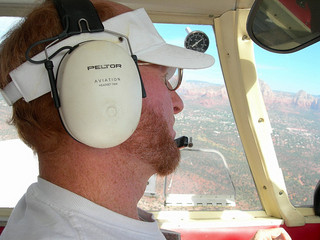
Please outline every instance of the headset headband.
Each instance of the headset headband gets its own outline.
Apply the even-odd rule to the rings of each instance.
[[[104,31],[104,27],[91,1],[87,0],[53,0],[61,20],[62,25],[68,36],[69,36],[85,32],[100,32]]]
[[[128,38],[120,34],[108,31],[117,39],[116,43],[110,41],[101,41],[97,40],[86,42],[82,42],[73,46],[64,46],[56,51],[62,51],[66,48],[70,50],[63,57],[55,74],[53,62],[47,51],[50,44],[45,48],[46,58],[44,63],[48,73],[53,101],[58,110],[61,121],[67,133],[74,139],[89,146],[97,148],[106,148],[113,147],[122,143],[130,137],[135,130],[139,122],[141,113],[142,99],[145,95],[142,81],[137,63],[137,58],[133,54]],[[71,38],[75,35],[83,35],[87,33],[92,36],[97,32],[105,32],[104,27],[92,3],[88,0],[54,0],[64,31],[53,43],[62,39]],[[117,44],[123,41],[127,42],[129,51],[125,50]]]

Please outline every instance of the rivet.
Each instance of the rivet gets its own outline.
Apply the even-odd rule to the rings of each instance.
[[[242,36],[242,40],[246,41],[244,40],[249,40],[250,39],[247,35],[244,35]]]

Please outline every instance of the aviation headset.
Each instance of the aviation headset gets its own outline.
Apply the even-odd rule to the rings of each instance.
[[[146,96],[142,81],[137,64],[137,58],[132,53],[129,41],[124,35],[105,30],[93,5],[89,0],[54,0],[64,31],[56,37],[40,41],[30,46],[26,53],[27,60],[36,64],[44,64],[47,70],[51,88],[51,93],[63,125],[68,134],[76,140],[89,146],[99,148],[109,148],[120,144],[129,138],[135,130],[140,120],[142,101],[142,97]],[[74,35],[94,32],[107,32],[112,35],[115,40],[95,40],[82,42],[74,46],[64,46],[49,57],[46,51],[46,59],[41,61],[35,61],[29,57],[29,53],[32,48],[40,43],[51,42],[46,49],[58,42]],[[59,52],[64,51],[68,50],[59,65],[58,70],[55,76],[51,59]],[[124,42],[128,45],[125,50],[120,44]]]

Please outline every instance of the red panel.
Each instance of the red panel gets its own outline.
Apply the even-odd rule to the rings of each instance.
[[[180,229],[176,231],[180,231],[182,240],[207,240],[211,239],[218,240],[248,240],[252,238],[258,229],[266,228],[267,227],[233,227],[235,228],[229,227],[224,227],[226,228],[222,228],[200,229],[182,230]],[[270,225],[268,228],[271,228]],[[275,226],[273,227],[277,227],[279,226]]]
[[[247,240],[251,239],[258,230],[261,229],[272,228],[270,227],[263,227],[255,226],[253,227],[237,227],[231,228],[233,227],[217,228],[206,228],[200,229],[202,228],[190,229],[175,229],[175,231],[180,232],[182,240],[224,240]],[[283,226],[290,235],[293,240],[300,240],[304,239],[313,240],[320,240],[320,224],[316,224],[307,224],[301,227],[289,227]],[[2,231],[3,231],[4,227],[0,227],[0,235]],[[278,227],[277,225],[272,227]]]
[[[271,226],[265,227],[255,226],[253,227],[235,227],[215,228],[211,228],[179,229],[173,229],[176,231],[181,233],[181,239],[184,240],[229,240],[248,240],[252,238],[256,232],[260,229],[265,229],[275,227],[280,227],[278,226]],[[305,226],[299,227],[289,227],[283,226],[289,234],[293,240],[300,240],[304,239],[313,240],[320,240],[320,224],[306,224]]]
[[[292,240],[299,240],[303,239],[314,240],[319,240],[320,238],[320,224],[316,223],[318,224],[306,224],[305,226],[299,227],[290,227],[283,226],[289,234],[291,236]]]

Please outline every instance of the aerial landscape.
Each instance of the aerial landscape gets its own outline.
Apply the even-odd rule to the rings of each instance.
[[[218,150],[225,158],[231,174],[231,180],[220,156],[213,154],[195,152],[191,154],[183,152],[180,169],[166,180],[171,183],[167,189],[166,194],[174,193],[185,194],[184,193],[218,195],[227,194],[235,196],[236,206],[228,207],[232,209],[255,210],[262,209],[252,178],[233,117],[226,89],[223,85],[218,85],[202,82],[188,82],[178,90],[185,103],[185,109],[176,118],[176,129],[178,136],[184,135],[193,137],[194,148]],[[297,206],[309,206],[313,204],[313,194],[315,186],[319,180],[320,172],[320,151],[318,147],[320,142],[320,96],[313,96],[303,91],[292,93],[272,91],[266,83],[260,80],[260,86],[268,112],[272,128],[272,138],[279,163],[284,175],[290,201]],[[145,197],[141,202],[157,210],[164,208],[163,179],[158,179],[157,186],[158,198]],[[222,209],[213,206],[208,209]],[[202,207],[203,210],[209,207]]]

